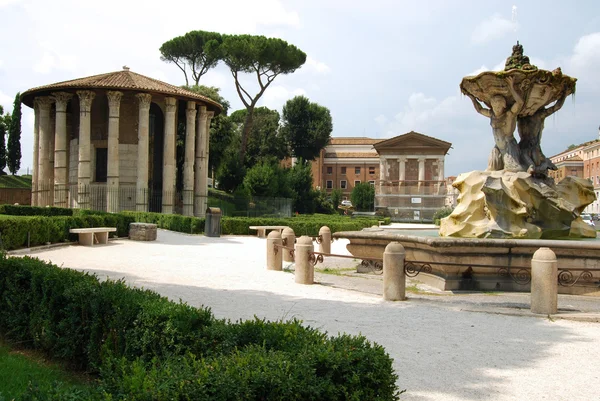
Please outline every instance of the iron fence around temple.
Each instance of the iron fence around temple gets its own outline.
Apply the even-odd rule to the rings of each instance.
[[[236,197],[229,195],[222,195],[218,197],[210,196],[203,199],[192,191],[164,190],[151,188],[137,189],[135,185],[121,185],[117,188],[111,188],[104,184],[74,185],[60,186],[39,184],[31,193],[31,204],[39,206],[51,206],[88,209],[98,211],[116,212],[127,211],[142,211],[193,215],[194,206],[197,201],[205,207],[220,207],[224,216],[233,217],[237,216],[252,217],[292,217],[293,200],[289,198],[245,197]]]

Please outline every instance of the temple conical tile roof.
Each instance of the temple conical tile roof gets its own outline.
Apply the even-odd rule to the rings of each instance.
[[[223,110],[221,105],[205,96],[196,93],[131,71],[125,66],[123,70],[70,80],[32,88],[22,93],[21,98],[22,102],[28,106],[33,108],[33,101],[34,97],[39,96],[49,95],[53,92],[61,91],[88,90],[98,89],[109,90],[130,91],[164,95],[178,98],[184,100],[191,100],[200,101],[206,104],[209,109],[218,113]]]

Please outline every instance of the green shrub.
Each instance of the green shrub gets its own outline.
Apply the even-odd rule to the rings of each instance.
[[[439,226],[440,224],[441,219],[446,217],[450,215],[452,213],[453,209],[453,208],[446,207],[436,211],[433,216],[433,218],[434,224]]]
[[[129,288],[121,281],[99,281],[89,274],[60,268],[32,258],[6,258],[3,254],[0,258],[0,333],[4,338],[43,350],[54,357],[70,361],[73,366],[83,370],[100,373],[100,392],[83,396],[94,400],[103,390],[105,399],[125,400],[199,399],[222,400],[242,399],[253,400],[300,400],[309,399],[330,400],[397,399],[396,376],[392,369],[392,360],[380,346],[371,344],[363,337],[346,336],[330,337],[297,321],[285,322],[269,322],[259,319],[235,323],[215,319],[209,310],[173,302],[151,291]],[[69,389],[39,390],[33,389],[31,399],[74,399],[76,393]]]
[[[0,214],[20,216],[72,216],[75,209],[64,208],[54,207],[39,207],[24,205],[6,205],[0,205]]]
[[[119,214],[129,217],[136,222],[157,224],[158,228],[160,228],[183,233],[196,234],[204,232],[205,220],[204,218],[200,218],[173,214],[166,214],[147,212],[123,212]]]

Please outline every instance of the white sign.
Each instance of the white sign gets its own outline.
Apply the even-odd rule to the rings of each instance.
[[[411,203],[416,204],[414,203],[419,204],[421,203],[421,198],[411,198]]]
[[[416,220],[420,220],[420,211],[416,210],[414,211],[414,215],[413,219]]]
[[[395,212],[395,214],[398,214],[398,210],[396,207]]]

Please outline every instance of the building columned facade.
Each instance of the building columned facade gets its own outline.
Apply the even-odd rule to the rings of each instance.
[[[133,72],[125,67],[120,71],[37,87],[23,93],[21,99],[24,104],[34,109],[34,165],[32,181],[32,205],[86,208],[116,212],[123,210],[152,211],[168,213],[180,212],[186,215],[204,216],[207,207],[209,127],[212,117],[222,111],[221,105],[201,95]],[[176,191],[176,150],[177,128],[185,126],[185,149],[181,191]]]
[[[368,182],[376,188],[375,209],[397,221],[431,221],[435,211],[444,207],[447,195],[447,188],[444,176],[444,162],[451,143],[412,131],[386,140],[366,138],[332,138],[329,144],[321,153],[321,157],[314,161],[312,166],[313,170],[314,186],[330,192],[334,189],[341,189],[345,199],[349,198],[353,188],[357,183]]]
[[[585,208],[584,213],[600,214],[600,131],[599,138],[570,148],[549,158],[557,167],[557,171],[549,171],[549,176],[553,178],[557,183],[568,176],[574,176],[587,179],[592,183],[596,196],[596,200]]]

